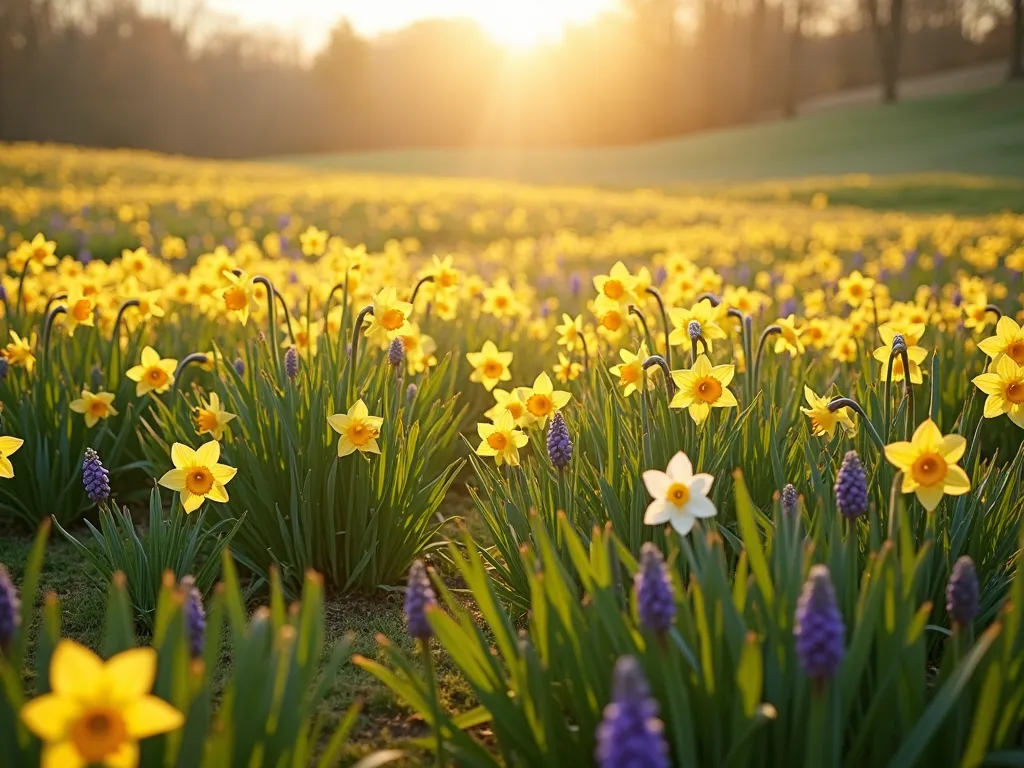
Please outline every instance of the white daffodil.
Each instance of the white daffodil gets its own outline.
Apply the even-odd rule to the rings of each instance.
[[[682,536],[688,534],[697,518],[709,518],[715,516],[718,510],[707,496],[715,479],[709,474],[694,474],[691,462],[684,452],[678,452],[670,461],[665,472],[657,470],[648,470],[643,473],[643,481],[653,500],[647,508],[643,523],[650,525],[662,525],[668,522]]]

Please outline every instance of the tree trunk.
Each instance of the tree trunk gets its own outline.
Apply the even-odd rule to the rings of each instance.
[[[1011,32],[1011,41],[1009,79],[1024,79],[1024,46],[1024,0],[1013,0],[1013,22]]]
[[[804,11],[804,0],[798,0],[796,7],[796,19],[790,37],[787,79],[783,112],[785,117],[789,118],[796,117],[799,103],[800,69],[800,55],[802,43],[802,26]]]
[[[760,112],[762,100],[762,83],[761,72],[763,67],[765,10],[765,0],[756,0],[751,18],[751,32],[748,65],[748,84],[747,111],[750,119],[757,119]]]
[[[878,0],[867,0],[866,4],[875,38],[881,72],[883,91],[883,101],[888,104],[895,103],[898,99],[898,85],[903,32],[903,0],[891,0],[889,8],[888,18],[883,20],[879,11]]]

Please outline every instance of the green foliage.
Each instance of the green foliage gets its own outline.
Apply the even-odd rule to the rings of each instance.
[[[323,583],[314,573],[306,576],[300,602],[287,611],[279,581],[271,583],[270,606],[258,609],[247,621],[245,605],[231,557],[223,554],[224,582],[211,602],[207,616],[205,652],[198,659],[191,656],[184,609],[184,597],[169,573],[159,596],[152,642],[159,658],[153,693],[186,715],[182,729],[141,742],[141,768],[164,766],[214,766],[281,765],[326,767],[336,765],[359,712],[360,703],[353,704],[334,726],[315,712],[348,654],[346,642],[337,645],[321,669],[325,641]],[[45,528],[36,539],[23,584],[22,625],[7,656],[0,655],[0,733],[4,737],[5,766],[28,768],[39,764],[39,743],[18,720],[18,711],[27,699],[20,680],[46,538]],[[117,576],[110,586],[102,655],[107,657],[136,646],[129,595],[123,575]],[[55,599],[48,598],[43,608],[35,653],[36,695],[49,691],[49,662],[60,636],[60,610]],[[221,680],[213,675],[224,652],[234,661]]]
[[[90,547],[68,532],[55,521],[58,531],[93,565],[92,581],[104,591],[118,572],[126,576],[127,589],[136,620],[148,631],[152,631],[160,595],[163,589],[166,574],[173,574],[176,583],[188,574],[194,577],[196,587],[204,597],[209,596],[219,575],[221,558],[244,519],[219,521],[211,525],[206,524],[206,508],[188,516],[173,507],[166,520],[159,488],[154,488],[150,496],[148,525],[144,531],[138,532],[128,507],[119,509],[115,502],[105,503],[100,506],[98,530],[91,522],[86,521],[95,546]]]
[[[434,712],[423,680],[410,660],[391,644],[384,644],[385,664],[357,659],[437,730],[452,761],[463,766],[501,765],[466,730],[466,722],[488,722],[504,765],[588,765],[594,753],[594,734],[609,696],[614,661],[625,653],[639,658],[657,699],[671,752],[678,765],[852,765],[979,764],[990,754],[1020,761],[1018,730],[1024,722],[1020,698],[1024,689],[1024,637],[1020,622],[1024,577],[1017,575],[1000,598],[999,619],[975,639],[971,628],[940,631],[928,624],[933,607],[918,596],[928,577],[930,541],[919,545],[907,534],[878,542],[863,568],[858,565],[853,534],[822,542],[810,538],[800,515],[786,516],[779,509],[769,520],[754,508],[741,477],[736,476],[736,516],[743,548],[732,566],[721,535],[698,527],[688,538],[670,540],[669,556],[677,600],[677,623],[665,636],[654,636],[639,625],[629,586],[638,566],[622,542],[609,532],[596,531],[588,543],[564,516],[558,525],[571,559],[567,566],[540,516],[532,521],[533,544],[520,554],[531,592],[530,628],[519,635],[477,545],[467,538],[462,552],[453,544],[449,551],[474,599],[484,627],[459,598],[437,581],[445,609],[429,613],[438,642],[466,677],[482,707],[460,717]],[[812,561],[828,564],[847,628],[846,655],[836,678],[818,687],[801,671],[793,635],[796,602]],[[943,637],[940,659],[929,655],[928,635]]]

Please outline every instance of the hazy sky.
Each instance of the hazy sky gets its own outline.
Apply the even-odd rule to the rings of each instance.
[[[307,49],[316,48],[324,41],[331,26],[338,18],[346,17],[360,33],[369,36],[398,29],[420,19],[442,17],[462,17],[475,19],[489,35],[512,48],[527,48],[540,42],[557,40],[565,24],[584,22],[605,11],[619,6],[619,0],[207,0],[207,7],[214,11],[238,17],[246,24],[271,26],[300,38]]]

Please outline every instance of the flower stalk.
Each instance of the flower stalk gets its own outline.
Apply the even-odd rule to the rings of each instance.
[[[782,328],[778,325],[773,324],[765,328],[760,337],[753,369],[753,374],[754,388],[759,381],[759,377],[761,360],[764,348],[767,341],[771,336],[782,332]]]
[[[848,407],[860,415],[864,424],[873,440],[881,452],[885,447],[885,443],[868,417],[862,406],[856,401],[848,397],[836,397],[828,403],[828,410],[833,413],[837,410],[844,407]]]
[[[669,368],[671,368],[671,346],[669,342],[669,338],[671,333],[671,326],[663,298],[658,290],[649,285],[644,291],[653,297],[658,305],[662,318],[665,341],[665,357]]]

